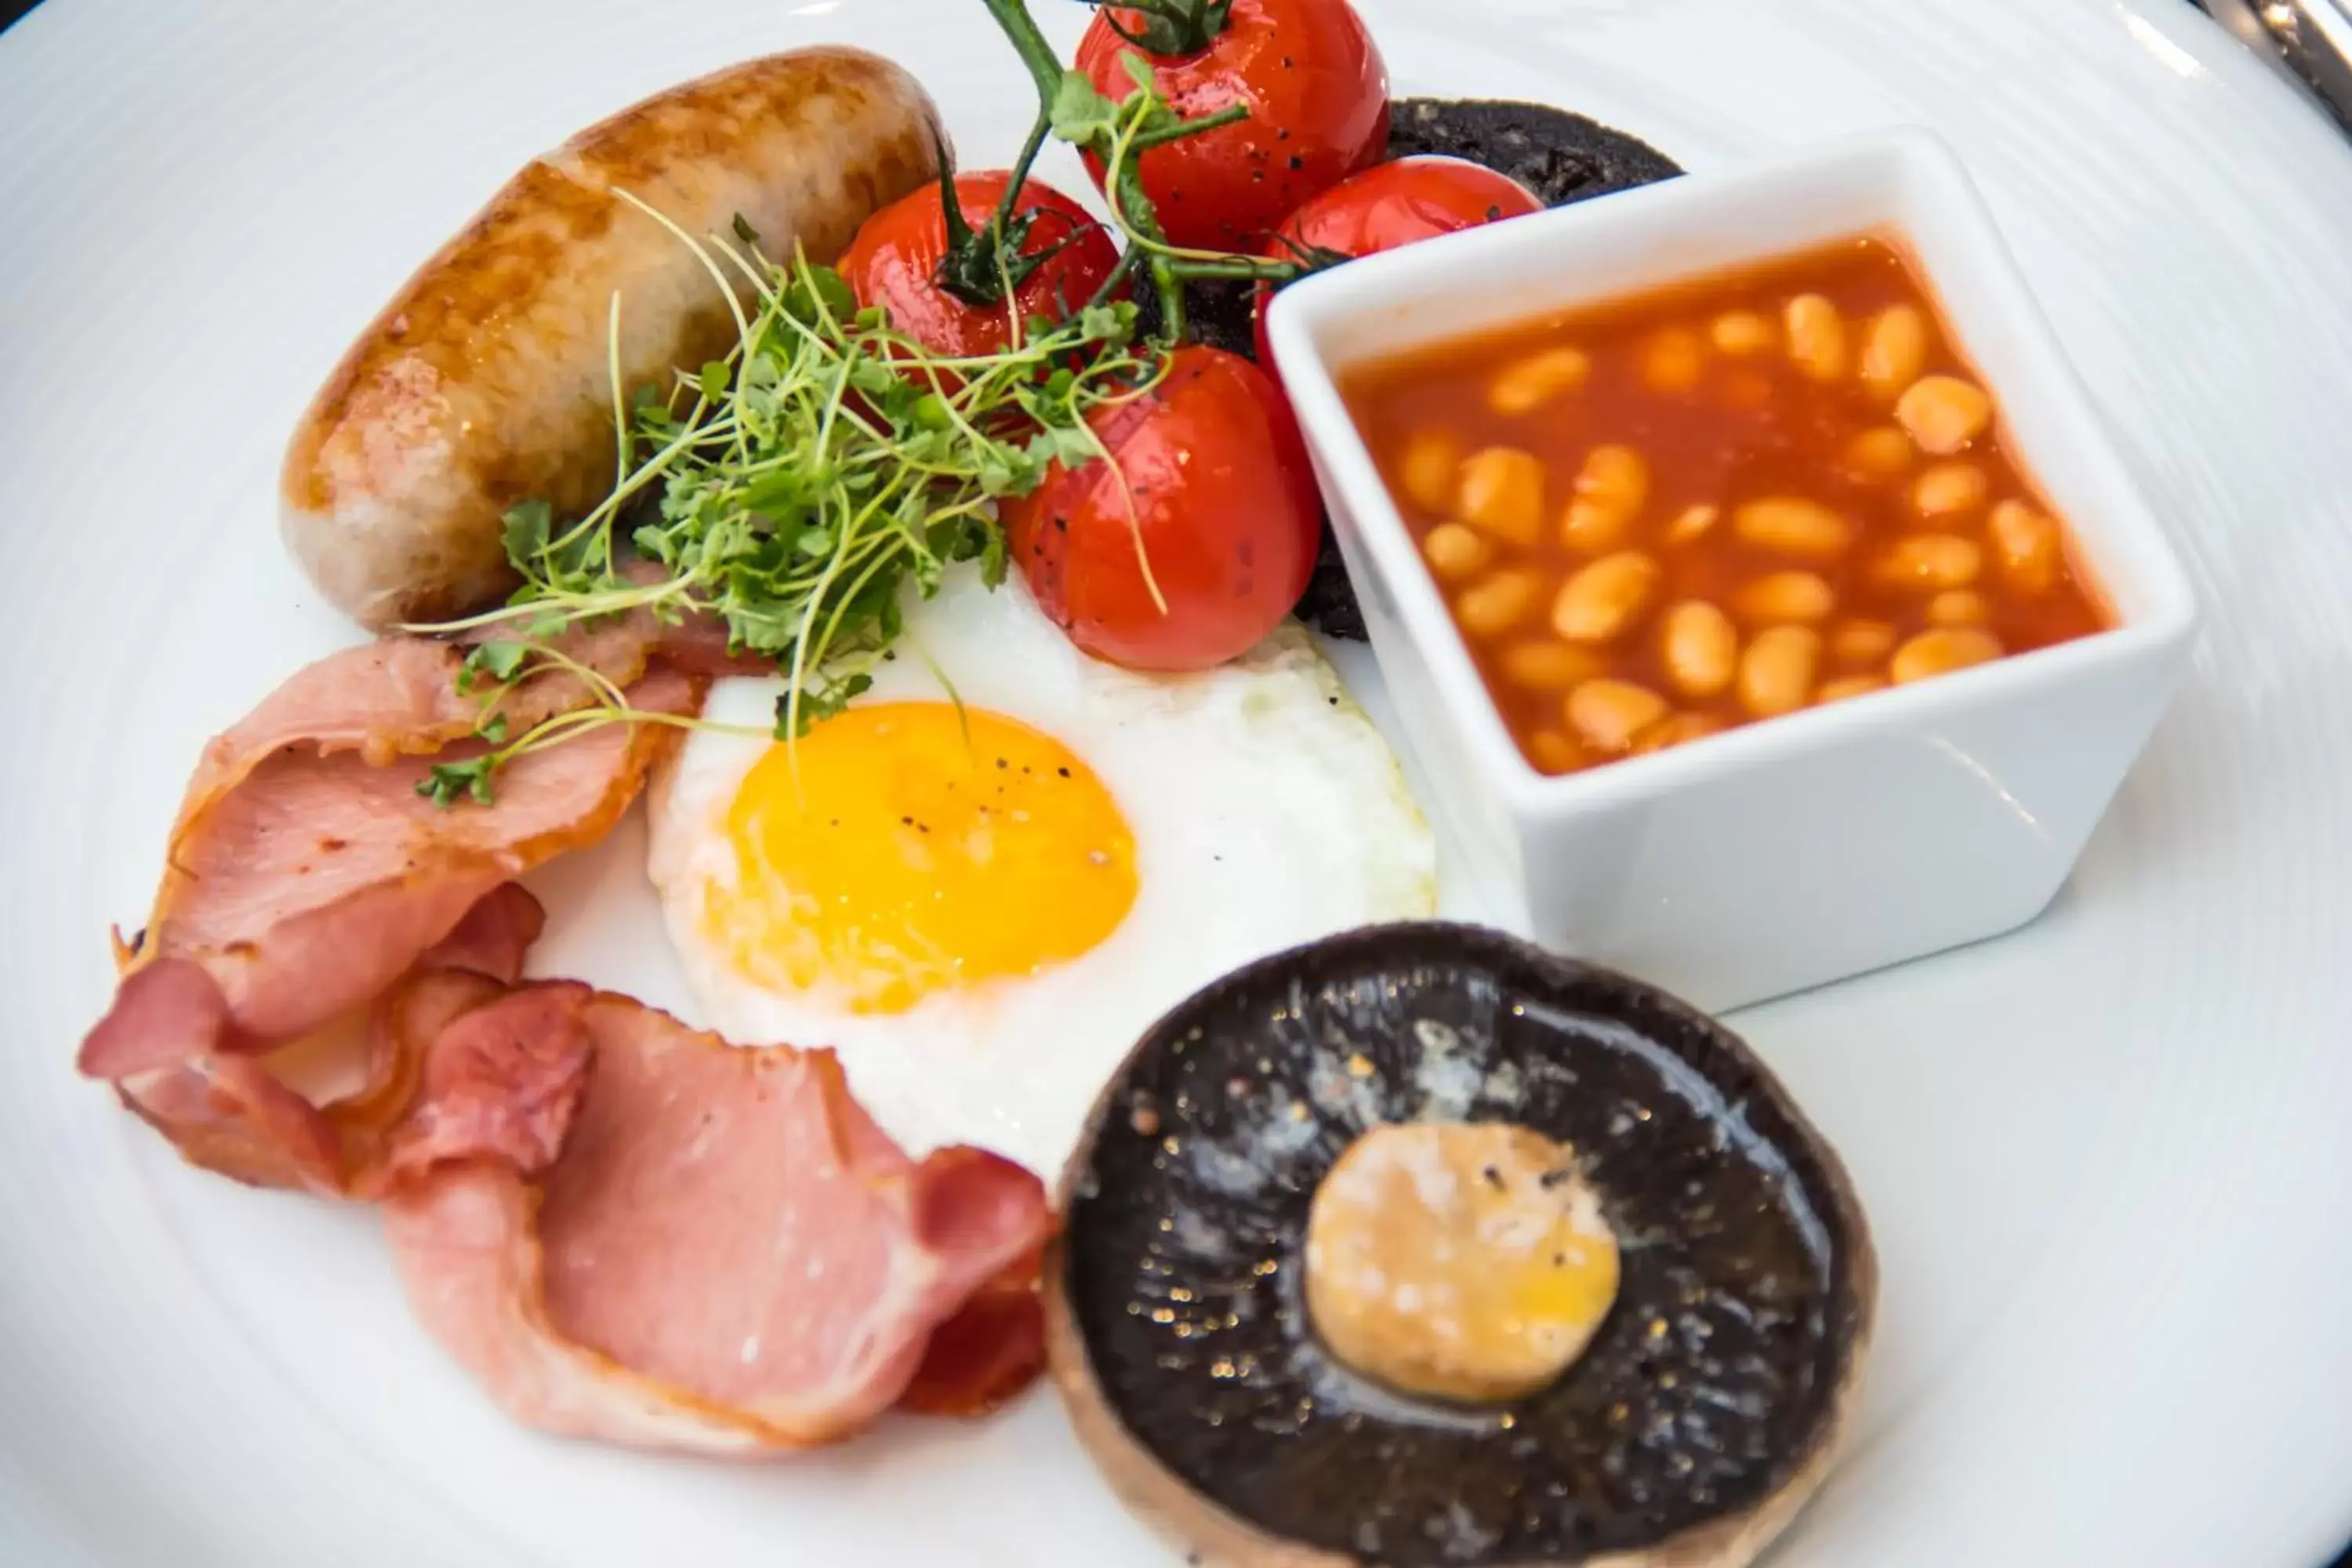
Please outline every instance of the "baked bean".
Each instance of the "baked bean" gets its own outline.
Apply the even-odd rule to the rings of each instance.
[[[1922,519],[1932,521],[1949,521],[1970,514],[1984,504],[1989,491],[1989,480],[1979,466],[1963,460],[1948,460],[1931,465],[1919,475],[1909,492],[1913,510]]]
[[[1506,365],[1489,384],[1488,404],[1496,413],[1521,416],[1559,396],[1581,389],[1591,374],[1591,357],[1581,350],[1571,346],[1561,346],[1528,354]]]
[[[1582,567],[1564,583],[1554,603],[1550,620],[1554,630],[1574,643],[1605,643],[1626,632],[1645,607],[1660,576],[1658,563],[1639,551],[1624,551],[1604,556]]]
[[[1840,464],[1850,476],[1864,479],[1882,479],[1898,476],[1909,467],[1915,454],[1911,439],[1902,429],[1893,426],[1876,426],[1861,431],[1849,440],[1841,453]]]
[[[1670,546],[1686,545],[1698,540],[1709,532],[1720,517],[1719,508],[1706,503],[1685,507],[1666,527],[1663,542]]]
[[[1728,686],[1736,674],[1738,656],[1738,635],[1729,617],[1713,603],[1704,600],[1685,600],[1672,606],[1661,620],[1661,649],[1665,668],[1677,689],[1689,698],[1707,698],[1718,694]]]
[[[1557,731],[1540,730],[1528,736],[1527,747],[1531,759],[1541,771],[1555,774],[1575,772],[1586,765],[1590,760],[1583,749],[1567,735]]]
[[[1853,527],[1842,514],[1818,502],[1796,497],[1775,496],[1741,504],[1734,512],[1735,531],[1748,543],[1780,553],[1813,558],[1831,558],[1842,553],[1851,542]]]
[[[1614,509],[1581,499],[1571,500],[1561,520],[1560,541],[1572,552],[1590,552],[1605,550],[1622,542],[1631,530],[1633,519]]]
[[[1824,683],[1816,696],[1817,703],[1825,705],[1885,689],[1885,680],[1874,673],[1840,678]]]
[[[1883,621],[1861,619],[1843,622],[1832,630],[1831,650],[1834,658],[1842,664],[1875,664],[1887,658],[1896,646],[1898,635],[1895,627]]]
[[[1587,744],[1607,752],[1623,752],[1641,732],[1664,717],[1669,710],[1664,699],[1644,686],[1622,679],[1601,678],[1580,683],[1568,697],[1564,710],[1570,725]]]
[[[1879,559],[1876,568],[1877,578],[1892,586],[1931,592],[1965,587],[1975,582],[1981,566],[1982,550],[1973,540],[1949,533],[1927,533],[1896,540]]]
[[[1812,688],[1822,648],[1820,635],[1808,626],[1783,626],[1768,628],[1751,640],[1740,661],[1737,678],[1739,701],[1753,717],[1765,718],[1788,713],[1804,706]]]
[[[1829,584],[1817,574],[1801,570],[1771,574],[1746,584],[1734,594],[1733,605],[1742,619],[1756,624],[1810,623],[1825,618],[1834,607],[1834,595]]]
[[[1706,346],[1696,331],[1684,328],[1668,328],[1653,337],[1643,352],[1643,374],[1645,384],[1654,391],[1681,394],[1696,388],[1704,377],[1706,369]]]
[[[1606,660],[1593,649],[1560,641],[1543,639],[1514,643],[1503,652],[1500,662],[1505,674],[1514,684],[1535,691],[1563,691],[1606,670]]]
[[[1649,473],[1646,462],[1634,448],[1616,443],[1594,447],[1587,455],[1573,482],[1574,495],[1561,524],[1562,542],[1572,550],[1593,552],[1610,549],[1621,542],[1635,522],[1648,497]]]
[[[1935,374],[1922,377],[1903,393],[1896,405],[1896,418],[1920,449],[1937,455],[1949,455],[1964,448],[1988,427],[1991,414],[1990,397],[1974,384],[1951,375]]]
[[[1816,381],[1835,381],[1845,375],[1849,355],[1846,326],[1835,305],[1824,295],[1805,292],[1789,300],[1784,311],[1784,324],[1790,355],[1801,371]]]
[[[1906,684],[2000,658],[2003,651],[2001,643],[1990,633],[1979,627],[1942,626],[1923,632],[1907,640],[1895,653],[1889,666],[1889,676],[1897,684]]]
[[[1715,348],[1727,355],[1744,356],[1758,354],[1770,350],[1776,344],[1777,333],[1770,319],[1756,311],[1741,310],[1725,312],[1717,316],[1711,323],[1709,335]]]
[[[1988,519],[1988,530],[2000,560],[2002,577],[2013,589],[2033,595],[2046,594],[2055,583],[2063,559],[2062,541],[2055,521],[2012,499],[1995,504]]]
[[[1448,522],[1434,526],[1423,540],[1423,552],[1435,575],[1449,581],[1464,581],[1483,570],[1492,557],[1492,549],[1485,537],[1464,524]]]
[[[1695,711],[1675,712],[1640,732],[1632,748],[1634,754],[1645,754],[1668,749],[1718,731],[1723,728],[1723,721],[1712,715]]]
[[[1517,626],[1534,607],[1539,588],[1534,574],[1522,570],[1500,571],[1464,592],[1454,603],[1455,618],[1465,631],[1475,637],[1493,638]]]
[[[1929,346],[1927,323],[1923,313],[1915,307],[1899,303],[1882,311],[1873,319],[1865,333],[1859,373],[1864,386],[1874,395],[1890,403],[1918,378],[1926,368]]]
[[[1523,548],[1536,544],[1541,530],[1545,468],[1534,455],[1518,447],[1488,447],[1472,454],[1462,462],[1456,510],[1461,520],[1491,535]]]
[[[2074,543],[2016,459],[2003,419],[1923,281],[1892,245],[1865,236],[1700,280],[1532,319],[1341,372],[1340,393],[1374,452],[1499,715],[1535,768],[1569,773],[1979,661],[2087,637],[2110,622],[2074,573]]]
[[[1450,431],[1425,429],[1415,432],[1406,439],[1400,461],[1400,482],[1408,500],[1426,511],[1442,515],[1453,511],[1463,453],[1461,439]]]
[[[1991,617],[1991,606],[1984,595],[1971,590],[1961,589],[1938,593],[1928,603],[1926,613],[1928,621],[1935,626],[1958,626],[1981,625]]]

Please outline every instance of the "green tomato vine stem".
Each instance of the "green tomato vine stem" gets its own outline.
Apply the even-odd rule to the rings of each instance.
[[[1166,106],[1139,80],[1107,124],[1092,124],[1082,135],[1064,135],[1082,151],[1092,153],[1102,162],[1107,205],[1129,254],[1140,252],[1160,303],[1163,338],[1171,342],[1181,340],[1186,321],[1181,285],[1194,279],[1242,279],[1280,284],[1302,275],[1296,262],[1175,247],[1168,242],[1139,176],[1141,153],[1241,121],[1250,114],[1246,104],[1234,104],[1207,116],[1171,119]],[[1065,68],[1023,0],[981,0],[1032,76],[1041,104],[1037,126],[1053,127],[1057,104],[1073,92],[1095,90],[1081,73]],[[1187,3],[1162,18],[1170,23],[1207,27],[1199,47],[1223,25],[1224,6]],[[999,213],[1010,207],[1039,146],[1034,128]]]

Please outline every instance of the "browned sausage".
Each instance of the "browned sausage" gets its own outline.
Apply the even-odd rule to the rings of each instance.
[[[849,47],[812,47],[752,60],[664,92],[599,123],[522,170],[405,285],[346,354],[299,423],[282,468],[280,523],[287,545],[327,599],[371,628],[451,617],[497,601],[514,584],[501,543],[501,513],[517,500],[545,498],[562,517],[587,510],[615,480],[606,336],[611,297],[622,294],[621,365],[630,389],[722,355],[735,340],[734,320],[710,275],[677,237],[613,193],[626,190],[697,237],[728,234],[740,213],[771,258],[789,258],[796,243],[816,262],[835,258],[867,215],[933,178],[943,141],[935,109],[918,83],[892,62]]]

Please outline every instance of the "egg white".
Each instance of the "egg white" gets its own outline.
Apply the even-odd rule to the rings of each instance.
[[[1101,1085],[1143,1030],[1166,1009],[1230,969],[1278,950],[1360,924],[1430,916],[1436,901],[1434,838],[1386,741],[1352,701],[1307,632],[1289,623],[1246,658],[1211,671],[1170,677],[1133,673],[1087,657],[1037,610],[1017,580],[992,593],[959,573],[933,601],[908,604],[908,631],[861,703],[950,700],[1012,717],[1052,735],[1086,762],[1116,800],[1134,835],[1138,891],[1123,922],[1093,950],[1034,974],[933,993],[900,1014],[858,1015],[820,989],[782,990],[754,983],[709,935],[702,913],[711,888],[730,886],[738,875],[726,818],[740,782],[771,743],[740,734],[696,731],[653,781],[649,863],[669,933],[708,1024],[738,1043],[836,1047],[859,1101],[913,1153],[956,1142],[988,1148],[1050,1176],[1061,1168]],[[782,686],[774,679],[734,679],[714,686],[704,717],[730,725],[766,726]]]

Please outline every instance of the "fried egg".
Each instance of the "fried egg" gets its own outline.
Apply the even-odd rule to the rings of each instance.
[[[783,687],[776,679],[725,679],[712,689],[703,717],[728,729],[693,731],[653,783],[649,870],[703,1021],[738,1043],[836,1047],[860,1103],[913,1153],[961,1142],[993,1150],[1051,1176],[1061,1168],[1099,1086],[1158,1015],[1233,966],[1357,924],[1430,916],[1435,906],[1434,840],[1391,750],[1304,630],[1287,625],[1245,658],[1207,672],[1167,677],[1122,670],[1080,653],[1013,583],[992,593],[960,574],[933,601],[908,604],[906,633],[862,697],[788,747],[762,739]]]

